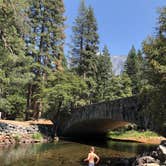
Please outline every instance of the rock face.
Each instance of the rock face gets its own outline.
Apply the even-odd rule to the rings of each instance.
[[[0,145],[5,145],[19,143],[33,143],[43,141],[45,141],[54,137],[54,130],[55,132],[53,125],[34,125],[24,126],[11,124],[5,123],[0,123]],[[40,137],[42,134],[42,138],[35,139],[37,138],[35,137]]]
[[[120,75],[123,71],[125,62],[127,58],[128,57],[124,55],[121,55],[117,56],[111,56],[111,60],[113,67],[113,73],[116,75]]]

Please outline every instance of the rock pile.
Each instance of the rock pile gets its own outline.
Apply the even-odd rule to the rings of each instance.
[[[22,134],[32,134],[40,131],[39,130],[39,129],[37,125],[26,126],[16,125],[4,123],[0,123],[0,133],[7,134],[19,134],[17,133]]]
[[[25,143],[26,144],[30,143],[45,142],[49,142],[53,140],[54,130],[53,126],[47,125],[34,125],[24,126],[11,124],[5,123],[0,123],[0,146],[14,144],[18,143],[19,144]]]

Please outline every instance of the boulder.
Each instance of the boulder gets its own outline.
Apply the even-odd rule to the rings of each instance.
[[[160,144],[161,145],[166,147],[166,140],[162,140]]]
[[[157,162],[153,157],[149,156],[142,156],[144,157],[137,158],[136,162],[136,166],[142,166],[150,164],[153,165],[151,164],[155,165],[153,164],[158,164],[158,160]]]
[[[159,146],[158,146],[157,150],[158,158],[161,162],[162,163],[166,163],[166,140],[164,140],[164,142],[163,140]]]

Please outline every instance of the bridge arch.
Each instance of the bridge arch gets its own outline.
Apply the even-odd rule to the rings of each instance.
[[[108,130],[117,128],[123,126],[128,123],[134,123],[141,127],[146,127],[150,124],[150,119],[147,121],[148,118],[146,116],[146,122],[145,120],[142,109],[141,104],[137,96],[132,96],[134,97],[131,97],[110,101],[94,104],[93,104],[79,108],[77,108],[63,125],[62,124],[60,130],[61,135],[66,136],[81,136],[100,135],[105,134]]]

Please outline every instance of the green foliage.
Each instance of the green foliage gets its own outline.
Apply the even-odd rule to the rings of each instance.
[[[111,89],[109,89],[111,85],[111,80],[113,76],[112,69],[112,65],[110,57],[110,54],[108,49],[107,46],[104,46],[104,48],[102,54],[100,54],[97,58],[97,64],[98,62],[97,67],[96,80],[97,86],[96,84],[95,96],[96,96],[95,98],[96,102],[107,100],[110,98],[109,91]]]
[[[53,111],[55,115],[64,110],[71,111],[71,109],[75,108],[76,107],[82,106],[88,103],[87,97],[88,95],[87,85],[86,85],[85,81],[72,73],[67,72],[63,73],[59,72],[56,72],[48,78],[48,83],[46,87],[43,91],[43,96],[45,108],[45,110],[50,112],[52,113]]]
[[[81,61],[80,62],[80,68],[79,66],[80,75],[84,77],[84,78],[89,77],[93,77],[91,78],[95,79],[97,71],[97,61],[98,43],[99,45],[98,37],[99,39],[97,31],[98,30],[97,25],[96,19],[94,13],[93,8],[89,7],[87,10],[87,12],[85,24],[86,25],[85,30],[85,46],[83,50],[82,51],[82,57],[80,57]]]
[[[145,109],[146,111],[152,114],[153,119],[155,123],[154,129],[156,129],[156,130],[164,133],[164,125],[166,122],[166,110],[165,112],[166,104],[165,100],[166,96],[166,55],[166,28],[165,30],[166,24],[166,9],[165,7],[160,10],[160,15],[158,19],[158,21],[157,34],[155,38],[150,37],[146,40],[144,41],[143,45],[143,49],[145,56],[146,61],[145,65],[144,80],[146,80],[146,89],[143,89],[143,93],[146,93],[149,98],[149,102],[146,108]]]
[[[46,1],[34,0],[30,0],[29,3],[29,8],[27,12],[28,13],[29,21],[31,26],[30,31],[27,35],[25,39],[28,47],[28,54],[32,56],[33,57],[35,62],[41,65],[41,68],[43,67],[47,67],[52,68],[54,63],[57,70],[63,70],[62,67],[62,61],[64,58],[63,48],[64,40],[64,23],[65,19],[63,15],[64,13],[64,5],[62,0],[52,0]],[[42,70],[38,72],[46,72],[41,69],[39,69]]]
[[[16,133],[13,137],[17,144],[18,143],[19,143],[21,139],[21,135],[17,134]]]
[[[139,139],[140,137],[147,138],[157,137],[160,136],[156,133],[148,130],[146,131],[142,131],[131,130],[127,131],[123,132],[125,131],[111,131],[108,133],[108,137],[110,138],[114,138],[118,139],[123,138],[135,138]]]
[[[84,0],[82,0],[80,4],[80,5],[77,18],[75,19],[74,26],[72,28],[73,33],[72,37],[71,52],[71,61],[70,66],[73,68],[79,73],[78,69],[79,67],[82,56],[83,51],[85,48],[85,32],[86,22],[87,8]]]
[[[109,98],[107,99],[112,100],[120,98],[133,96],[132,95],[131,82],[131,81],[127,74],[123,73],[125,74],[119,76],[115,76],[111,79],[110,84],[110,86],[107,92],[109,94]]]
[[[26,119],[28,119],[29,110],[35,110],[34,116],[43,111],[43,103],[42,94],[43,90],[47,84],[47,79],[53,72],[58,71],[64,71],[67,67],[63,49],[65,36],[64,33],[64,23],[65,19],[64,15],[64,5],[62,0],[53,0],[47,1],[33,0],[29,0],[29,6],[26,11],[28,18],[27,22],[30,26],[29,30],[26,34],[24,39],[26,43],[26,55],[33,58],[33,63],[31,69],[35,76],[31,83],[28,85],[27,90],[28,88],[27,100]]]
[[[97,30],[98,30],[97,26],[97,22],[94,13],[93,8],[89,7],[87,8],[84,1],[81,1],[81,2],[78,15],[76,19],[75,18],[75,23],[73,27],[73,34],[72,38],[71,55],[72,53],[71,62],[71,67],[74,68],[78,75],[84,77],[84,78],[89,77],[95,78],[95,75],[97,71],[97,59],[98,45],[99,41],[98,40],[98,35]]]
[[[130,50],[125,64],[124,71],[129,76],[131,80],[132,86],[131,84],[132,88],[132,94],[134,95],[139,93],[141,89],[141,70],[143,62],[142,54],[140,50],[139,49],[138,54],[136,51],[133,45],[131,49],[132,50]]]
[[[43,139],[43,135],[41,133],[37,132],[38,133],[34,133],[32,136],[32,139],[38,140],[42,140]]]
[[[13,118],[21,112],[25,110],[25,106],[26,94],[25,88],[27,85],[32,79],[33,75],[30,71],[30,67],[32,60],[31,58],[25,56],[25,44],[22,38],[21,37],[21,30],[24,30],[19,26],[23,24],[22,20],[17,20],[16,17],[21,17],[21,11],[20,11],[24,5],[21,1],[13,1],[7,2],[9,1],[2,1],[4,2],[0,4],[0,22],[1,20],[0,31],[1,36],[0,39],[0,80],[0,110],[6,115],[10,114],[12,116],[9,118]]]

